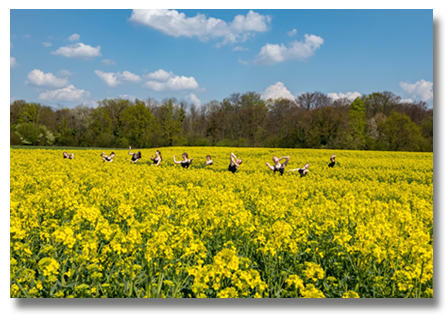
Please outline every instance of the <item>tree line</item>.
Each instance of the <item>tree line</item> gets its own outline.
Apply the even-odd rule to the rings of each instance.
[[[10,104],[10,145],[128,148],[129,144],[136,148],[175,146],[208,146],[314,148],[407,151],[433,151],[433,109],[424,102],[403,102],[400,96],[386,91],[361,96],[353,101],[344,98],[335,100],[320,92],[300,94],[294,101],[282,98],[263,100],[260,94],[253,92],[231,94],[220,102],[214,101],[198,106],[171,98],[158,102],[153,99],[131,101],[127,99],[103,99],[96,108],[80,105],[73,108],[47,106],[38,103],[16,100]]]

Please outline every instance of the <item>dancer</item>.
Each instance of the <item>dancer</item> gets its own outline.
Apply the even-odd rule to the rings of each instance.
[[[284,171],[286,166],[289,161],[290,157],[289,156],[285,156],[280,158],[274,156],[272,159],[273,159],[274,163],[275,164],[271,166],[269,163],[266,163],[266,164],[274,173],[278,171],[281,174],[279,175],[283,175]],[[279,163],[283,160],[285,160],[285,162],[283,163]]]
[[[131,148],[131,146],[129,146],[129,149],[128,154],[133,156],[132,157],[131,160],[126,159],[127,161],[131,161],[134,165],[142,156],[141,155],[141,152],[139,151],[136,153],[132,153],[130,152]]]
[[[108,156],[106,156],[104,152],[100,154],[101,158],[102,156],[103,162],[112,162],[114,157],[115,157],[115,153],[113,152]]]
[[[289,172],[298,171],[300,175],[300,177],[304,177],[308,172],[309,164],[307,164],[309,163],[305,164],[303,168],[291,169],[287,171]]]
[[[233,173],[237,172],[236,171],[242,163],[243,162],[241,159],[237,159],[237,158],[234,153],[231,153],[230,158],[230,163],[228,169],[230,171]]]
[[[69,154],[66,152],[63,153],[63,158],[66,159],[72,159],[74,158],[74,154],[72,153]]]
[[[206,165],[209,166],[207,165],[211,165],[213,164],[213,160],[212,160],[210,155],[207,155],[206,158]]]
[[[333,154],[330,159],[331,162],[328,164],[328,168],[329,167],[333,168],[335,166],[335,162],[336,154]]]
[[[156,166],[159,166],[162,161],[162,156],[160,151],[158,150],[156,150],[155,155],[155,157],[151,156],[150,158]]]
[[[176,161],[176,155],[173,156],[173,159],[174,163],[179,164],[184,168],[188,168],[191,164],[194,158],[188,159],[188,155],[187,153],[183,153],[182,156],[183,161]]]

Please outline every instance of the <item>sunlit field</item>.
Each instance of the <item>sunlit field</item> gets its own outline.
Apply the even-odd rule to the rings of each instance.
[[[114,150],[117,155],[111,163],[101,161],[101,150],[71,150],[74,160],[63,159],[63,150],[10,149],[10,297],[191,297],[195,298],[260,297],[306,298],[375,297],[433,297],[433,154],[429,153],[346,151],[291,149],[194,147],[160,148],[163,159],[160,167],[151,166],[150,157],[156,149],[143,149],[140,161],[132,165],[127,150]],[[310,164],[309,174],[303,178],[296,172],[275,175],[265,164],[275,156],[291,156],[286,170]],[[178,159],[185,150],[194,161],[188,170],[175,165],[172,158],[175,153]],[[227,170],[231,151],[244,162],[234,175]],[[214,165],[205,167],[206,154],[212,155]],[[337,154],[335,167],[329,169],[330,155]]]

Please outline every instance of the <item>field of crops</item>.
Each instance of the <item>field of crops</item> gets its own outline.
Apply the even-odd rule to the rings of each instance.
[[[113,163],[103,163],[99,150],[70,150],[75,154],[73,160],[62,159],[62,150],[26,149],[10,149],[10,297],[281,297],[295,298],[378,297],[433,297],[433,153],[368,152],[290,149],[192,147],[188,148],[160,148],[164,160],[159,167],[151,166],[149,159],[156,149],[142,149],[142,159],[135,164],[128,162],[127,150],[117,151]],[[274,175],[265,164],[275,156],[291,156],[287,169],[303,167],[304,163],[310,163],[309,174],[301,179],[297,172]],[[195,159],[188,170],[173,163],[172,157],[185,151]],[[244,162],[235,174],[227,171],[231,151]],[[336,167],[327,168],[332,153],[337,153]],[[212,155],[215,164],[205,167],[206,154]]]

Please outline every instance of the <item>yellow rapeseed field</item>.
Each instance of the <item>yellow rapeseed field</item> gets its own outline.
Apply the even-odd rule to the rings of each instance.
[[[101,150],[74,150],[74,160],[63,159],[62,150],[10,149],[10,297],[220,297],[356,298],[361,297],[433,297],[433,153],[411,153],[288,149],[188,147],[160,148],[163,160],[159,167],[152,166],[149,158],[157,149],[142,149],[142,159],[132,165],[126,150],[117,150],[113,162],[103,162],[100,156]],[[286,170],[310,163],[309,174],[303,178],[296,172],[275,175],[265,164],[275,156],[291,156]],[[194,161],[188,170],[174,164],[172,158],[175,153],[178,159],[185,150]],[[227,170],[231,151],[244,162],[234,175]],[[337,153],[336,167],[327,168],[332,153]],[[206,154],[212,155],[214,165],[205,167]]]

